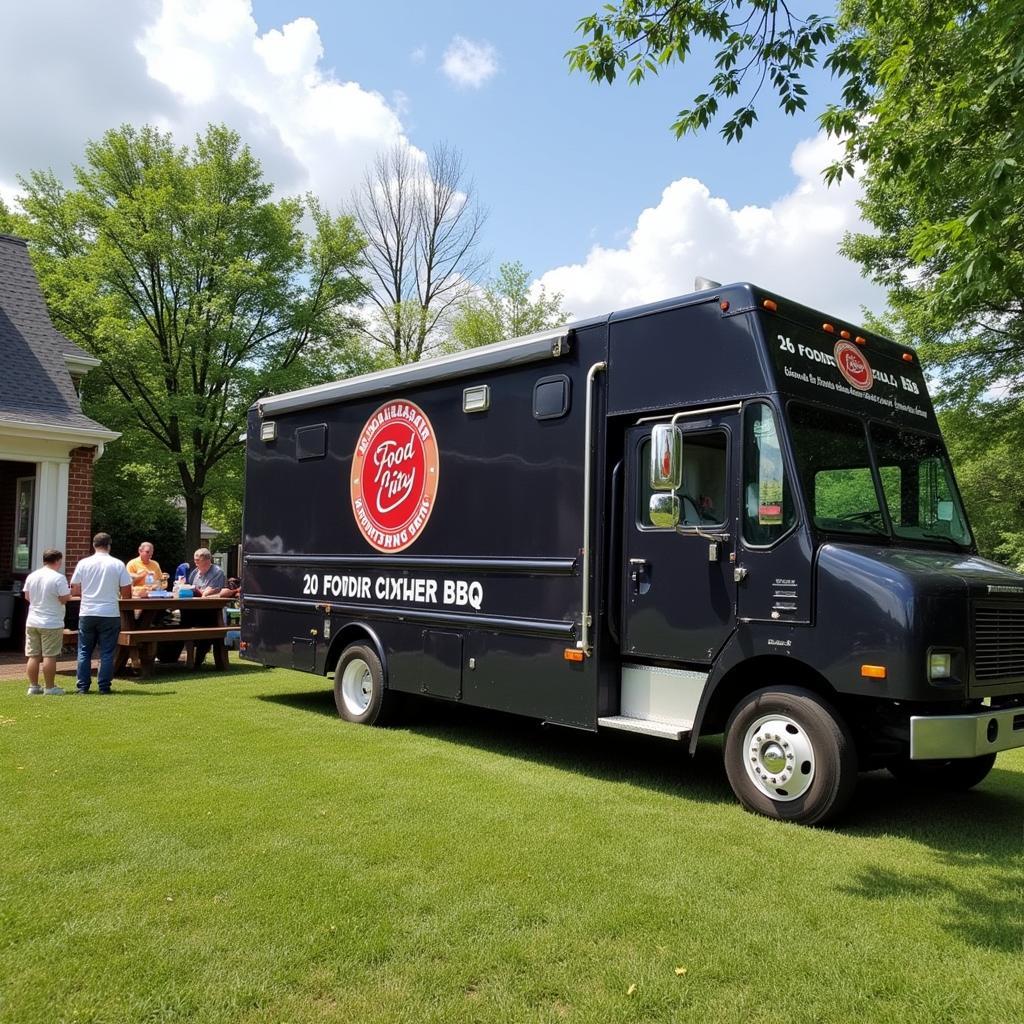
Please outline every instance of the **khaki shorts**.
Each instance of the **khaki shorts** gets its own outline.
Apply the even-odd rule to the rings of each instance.
[[[25,637],[25,657],[59,657],[63,644],[63,628],[43,628],[26,626]]]

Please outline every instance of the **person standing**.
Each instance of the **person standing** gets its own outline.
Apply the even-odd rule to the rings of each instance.
[[[162,572],[160,566],[153,557],[154,551],[154,545],[148,541],[143,541],[138,547],[138,557],[128,562],[126,568],[131,578],[134,586],[160,587],[162,583]],[[152,577],[151,581],[148,577]]]
[[[65,576],[60,571],[63,555],[59,550],[51,548],[43,551],[43,566],[30,574],[24,581],[23,594],[29,606],[25,630],[25,652],[27,660],[28,695],[63,695],[65,691],[55,684],[56,663],[62,649],[65,606],[70,598],[71,591]],[[42,666],[45,688],[39,685],[40,663]]]
[[[112,539],[108,533],[100,532],[93,537],[94,554],[78,562],[71,579],[72,595],[81,597],[77,665],[77,693],[88,694],[91,683],[91,661],[97,642],[100,648],[100,660],[97,679],[100,694],[111,694],[114,658],[120,626],[118,598],[131,598],[131,579],[124,563],[110,555]]]

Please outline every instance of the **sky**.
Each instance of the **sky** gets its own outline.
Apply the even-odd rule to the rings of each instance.
[[[398,143],[426,152],[442,141],[458,148],[488,217],[483,239],[493,272],[503,260],[518,260],[577,317],[594,315],[691,291],[697,274],[723,282],[749,280],[849,321],[885,307],[883,293],[836,252],[845,231],[861,230],[856,181],[826,188],[820,175],[833,149],[818,133],[814,115],[836,89],[820,72],[811,79],[812,101],[805,116],[784,117],[767,96],[758,123],[740,144],[728,145],[714,132],[678,141],[669,129],[676,112],[706,85],[707,54],[695,53],[694,68],[670,70],[639,87],[598,85],[567,69],[564,52],[578,41],[576,21],[601,5],[597,0],[522,0],[514,5],[448,0],[421,2],[323,0],[0,0],[0,21],[5,37],[0,82],[0,196],[16,196],[18,174],[46,167],[69,180],[88,140],[121,123],[155,123],[186,144],[210,122],[226,122],[250,144],[280,195],[314,192],[332,209],[342,209],[375,153]]]

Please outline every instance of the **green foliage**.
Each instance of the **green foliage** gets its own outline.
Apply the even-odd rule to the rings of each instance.
[[[471,348],[533,333],[565,323],[572,315],[561,308],[562,293],[548,295],[543,285],[539,288],[535,298],[531,298],[530,289],[531,274],[519,261],[501,263],[497,277],[487,283],[479,293],[468,296],[461,305],[452,323],[449,347],[453,349]]]
[[[75,169],[76,187],[68,189],[50,172],[34,171],[23,181],[24,232],[30,237],[36,269],[57,328],[103,360],[98,385],[88,393],[84,408],[99,420],[125,434],[121,441],[133,464],[146,465],[159,478],[177,477],[174,489],[185,497],[188,547],[197,544],[205,500],[216,488],[221,463],[236,451],[248,408],[260,397],[332,378],[349,357],[350,323],[342,310],[365,291],[357,276],[363,242],[350,217],[332,217],[312,198],[274,200],[259,163],[232,130],[214,125],[189,148],[174,148],[171,137],[152,128],[124,126],[87,145],[84,165]],[[314,228],[310,237],[301,228],[305,214]]]
[[[1024,394],[1024,252],[1018,242],[1024,207],[1024,123],[1019,113],[1024,107],[1024,6],[999,0],[983,7],[932,3],[850,5],[847,17],[858,17],[866,27],[850,46],[878,82],[878,99],[872,106],[873,120],[858,130],[857,158],[865,160],[863,212],[878,234],[849,236],[843,249],[889,290],[889,327],[903,340],[920,345],[922,358],[940,371],[941,399],[947,403],[976,403],[994,386],[1005,401],[1018,401]],[[839,131],[845,122],[839,113],[831,125]]]
[[[17,220],[15,216],[6,204],[2,197],[0,197],[0,233],[7,234],[16,234],[18,230]]]
[[[806,88],[801,80],[801,70],[814,66],[822,53],[837,37],[833,20],[812,14],[805,18],[794,16],[785,0],[619,0],[580,20],[576,29],[586,40],[566,53],[570,69],[585,72],[593,81],[610,83],[623,72],[630,84],[639,84],[648,74],[657,75],[664,66],[686,63],[694,41],[704,40],[718,46],[707,90],[694,98],[693,106],[679,111],[672,127],[677,136],[707,128],[719,115],[720,101],[741,101],[720,130],[727,141],[739,141],[757,118],[755,101],[766,82],[775,93],[780,107],[789,115],[806,107]]]
[[[939,416],[978,547],[982,554],[1005,562],[1019,571],[1024,571],[1024,489],[1021,485],[1020,453],[1024,450],[1024,414],[1019,403],[983,402],[977,406],[957,405],[941,412]]]

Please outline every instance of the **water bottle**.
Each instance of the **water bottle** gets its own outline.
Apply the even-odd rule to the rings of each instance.
[[[154,585],[154,576],[152,572],[146,574],[145,583],[147,590],[152,590]]]

